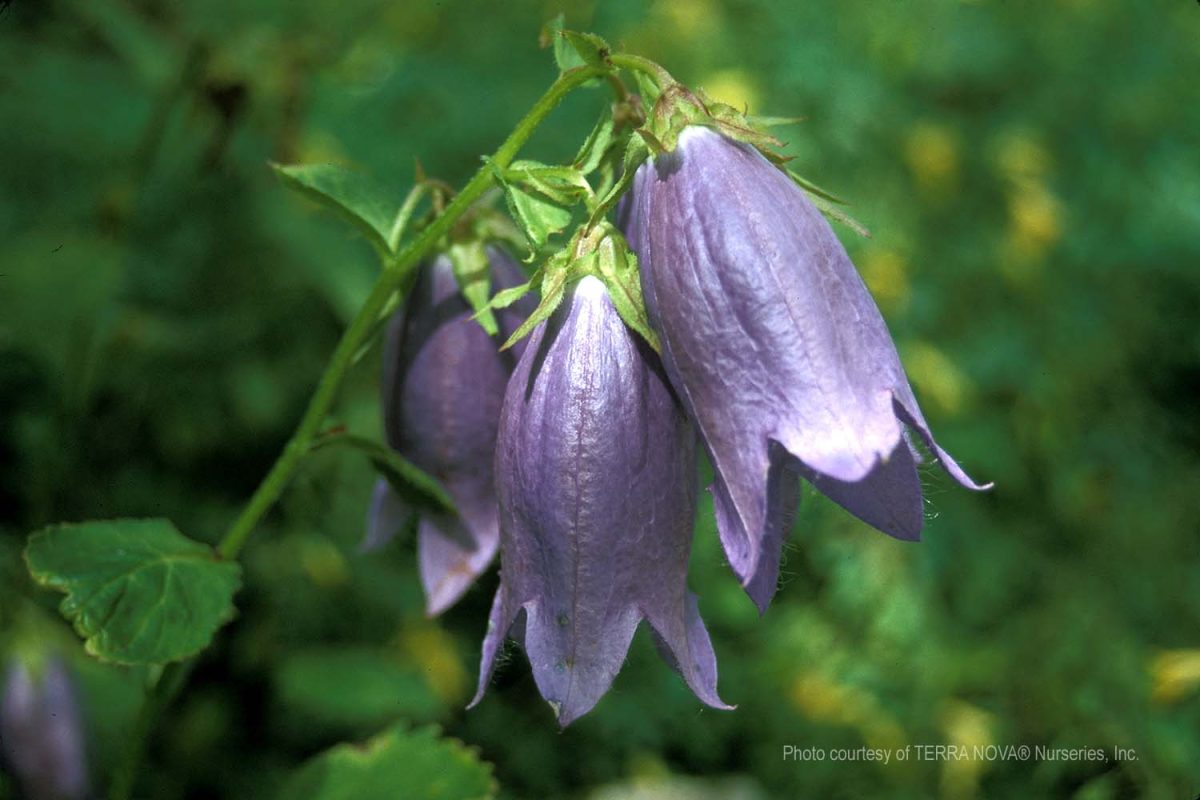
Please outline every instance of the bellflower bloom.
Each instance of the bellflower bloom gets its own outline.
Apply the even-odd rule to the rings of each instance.
[[[20,784],[24,797],[46,800],[80,800],[88,796],[88,775],[79,707],[69,674],[60,660],[51,658],[38,678],[33,675],[25,664],[15,660],[9,667],[0,704],[0,755]]]
[[[935,441],[915,399],[883,319],[838,238],[802,189],[751,146],[735,142],[707,127],[691,126],[681,133],[676,150],[639,167],[625,229],[638,256],[648,316],[661,337],[663,362],[672,383],[699,430],[716,472],[712,490],[719,531],[730,564],[757,605],[764,610],[776,588],[781,548],[799,499],[797,474],[865,522],[897,538],[917,540],[924,521],[916,452],[905,437],[906,425],[922,439],[945,470],[966,488],[981,489]]]
[[[478,690],[472,706],[481,700],[506,634],[510,631],[524,644],[537,686],[564,726],[590,710],[610,686],[620,668],[639,622],[646,618],[665,657],[702,701],[716,708],[729,708],[717,697],[716,655],[685,580],[694,520],[695,438],[661,372],[657,357],[622,323],[601,281],[591,276],[583,278],[546,323],[536,327],[507,388],[495,453],[501,524],[501,583],[493,605],[483,649]]]
[[[493,475],[493,456],[501,402],[517,354],[499,351],[499,343],[479,326],[461,295],[449,257],[441,256],[423,268],[405,306],[390,321],[385,340],[382,401],[387,444],[441,482],[456,504],[458,519],[423,515],[418,522],[418,562],[430,617],[452,606],[492,561],[500,543]],[[375,486],[364,549],[380,547],[404,524],[411,512],[383,478]],[[525,280],[517,265],[499,249],[488,248],[493,286],[505,289]],[[496,314],[502,337],[509,335],[520,323],[528,302]]]

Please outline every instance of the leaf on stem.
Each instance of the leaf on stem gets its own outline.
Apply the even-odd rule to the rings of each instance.
[[[322,435],[314,442],[312,449],[317,450],[334,445],[343,445],[359,451],[368,459],[379,474],[386,479],[392,488],[405,503],[416,510],[453,515],[457,513],[453,500],[437,480],[392,449],[365,437],[339,432]]]
[[[540,32],[539,41],[541,47],[552,47],[556,64],[561,73],[582,66],[593,66],[598,67],[607,65],[611,49],[607,42],[598,35],[565,30],[565,15],[561,13],[544,24]]]
[[[530,249],[534,254],[545,246],[551,236],[560,232],[570,223],[572,213],[570,209],[562,207],[554,197],[566,198],[570,197],[570,183],[563,185],[561,178],[552,178],[544,172],[540,175],[533,174],[528,169],[522,174],[511,169],[502,171],[496,167],[495,172],[497,181],[503,189],[509,211],[528,241]]]
[[[612,106],[608,104],[602,113],[597,123],[589,134],[573,161],[573,165],[581,175],[587,175],[597,169],[613,145],[616,138],[616,134]]]
[[[391,252],[390,240],[396,219],[397,207],[370,178],[353,171],[333,164],[299,165],[271,164],[272,168],[289,186],[337,213],[360,230],[383,255]]]
[[[661,352],[661,346],[657,335],[650,325],[644,303],[637,258],[621,234],[608,223],[603,223],[608,232],[600,242],[597,253],[596,270],[607,289],[611,300],[621,319],[627,326],[645,339],[656,352]]]
[[[498,324],[490,308],[491,266],[484,243],[476,239],[452,244],[447,254],[451,261],[454,273],[461,294],[475,313],[475,319],[488,334],[494,336],[498,331]]]
[[[85,640],[86,651],[103,660],[129,665],[158,665],[187,658],[206,648],[215,632],[236,613],[231,599],[240,585],[241,568],[237,563],[221,559],[211,547],[184,537],[168,519],[122,519],[50,526],[32,535],[25,550],[25,559],[33,579],[42,586],[66,593],[59,609]]]

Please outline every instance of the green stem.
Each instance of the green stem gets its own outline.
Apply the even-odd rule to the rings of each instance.
[[[646,74],[653,78],[661,89],[676,82],[672,75],[663,67],[650,59],[632,54],[616,53],[609,57],[610,63],[615,67]]]
[[[486,165],[479,169],[468,183],[439,216],[399,253],[381,275],[336,348],[298,427],[282,453],[244,509],[219,543],[218,552],[225,558],[236,558],[259,519],[272,507],[297,466],[304,457],[327,414],[346,371],[367,334],[394,291],[400,287],[421,258],[428,254],[453,225],[495,181],[495,171]],[[508,166],[536,128],[570,91],[604,72],[600,69],[582,67],[564,73],[531,109],[491,158],[492,164],[502,169]]]
[[[273,506],[312,445],[332,405],[345,374],[388,301],[397,290],[411,285],[410,277],[420,260],[426,256],[494,182],[495,167],[506,168],[540,124],[570,91],[607,72],[603,68],[581,67],[564,72],[535,104],[486,163],[478,171],[442,213],[390,260],[336,347],[299,424],[277,460],[217,546],[218,553],[229,560],[237,557],[258,522]],[[110,800],[128,800],[144,755],[146,743],[159,717],[186,682],[194,662],[168,664],[153,688],[147,694],[123,758],[115,774],[109,793]]]
[[[125,800],[131,796],[138,770],[143,759],[146,743],[157,719],[184,685],[191,672],[195,661],[171,663],[164,667],[153,689],[149,691],[140,709],[127,742],[123,756],[117,767],[110,785],[108,797],[112,800]]]

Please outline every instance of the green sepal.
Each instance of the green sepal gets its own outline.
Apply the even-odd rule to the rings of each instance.
[[[597,204],[589,220],[589,226],[594,227],[599,224],[604,216],[619,200],[632,184],[638,169],[651,155],[651,148],[647,143],[644,135],[628,137],[622,160],[622,172],[621,177],[603,197]]]
[[[540,296],[539,304],[506,341],[501,347],[502,351],[511,347],[530,333],[540,323],[548,319],[562,302],[570,274],[571,260],[568,254],[571,247],[567,247],[552,256],[538,272],[540,279],[538,285]]]
[[[502,349],[510,347],[551,316],[564,299],[567,287],[587,275],[593,275],[605,284],[615,308],[625,324],[645,339],[657,353],[660,348],[658,337],[650,326],[644,305],[637,260],[624,237],[612,223],[603,220],[593,225],[580,226],[567,246],[550,257],[529,285],[540,285],[541,299],[539,305],[505,343]]]
[[[838,206],[845,205],[845,201],[821,188],[790,170],[785,170],[790,178],[808,195],[815,206],[826,216],[847,226],[857,234],[865,238],[871,238],[871,234],[865,226]]]
[[[603,234],[598,246],[594,273],[606,285],[611,300],[619,315],[626,325],[645,339],[655,352],[661,352],[661,346],[656,332],[651,328],[644,303],[637,258],[620,232],[608,222],[602,222]]]
[[[491,309],[502,309],[510,306],[533,289],[533,281],[531,280],[517,286],[501,290],[493,295],[490,305]]]
[[[490,264],[484,243],[476,239],[452,243],[447,252],[461,294],[475,313],[478,322],[488,334],[494,336],[498,331],[497,322],[489,307],[490,295]]]
[[[750,127],[761,129],[776,127],[784,127],[796,125],[805,121],[805,117],[788,117],[753,115],[746,115],[745,118]]]
[[[608,104],[572,162],[573,166],[580,174],[585,176],[597,169],[613,145],[616,138],[615,125],[612,106]]]

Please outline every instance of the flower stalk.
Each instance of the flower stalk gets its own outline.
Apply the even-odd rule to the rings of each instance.
[[[532,107],[490,158],[455,197],[415,238],[392,256],[334,350],[298,426],[253,495],[220,540],[216,548],[221,557],[236,560],[260,520],[273,507],[308,452],[332,406],[345,375],[394,293],[407,291],[418,264],[495,182],[495,167],[507,167],[540,124],[571,91],[609,72],[605,67],[583,66],[562,73]],[[110,788],[109,800],[127,800],[131,795],[135,777],[144,758],[146,743],[159,717],[186,682],[191,670],[191,661],[167,664],[144,700],[135,731]]]

